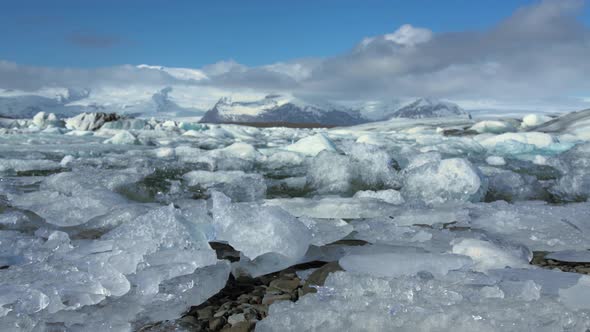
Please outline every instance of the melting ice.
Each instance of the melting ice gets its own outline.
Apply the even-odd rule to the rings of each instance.
[[[543,269],[530,264],[534,252],[552,252],[546,257],[563,262],[589,262],[590,236],[590,142],[584,114],[554,119],[533,115],[518,119],[477,122],[466,118],[394,120],[344,128],[324,129],[255,128],[232,125],[210,125],[85,114],[61,121],[51,114],[40,113],[30,120],[5,120],[0,131],[0,331],[132,331],[151,323],[178,318],[222,289],[231,274],[258,276],[314,260],[337,262],[345,271],[332,273],[316,293],[304,295],[296,302],[275,302],[267,318],[257,323],[257,331],[355,330],[376,331],[400,330],[411,331],[584,331],[590,328],[590,278],[582,274]],[[210,245],[213,241],[228,244],[241,253],[238,263],[219,260]],[[340,240],[355,240],[366,244],[353,247]]]

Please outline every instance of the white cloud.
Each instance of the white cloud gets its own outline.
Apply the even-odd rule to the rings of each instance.
[[[156,90],[165,86],[174,86],[173,93],[190,103],[202,105],[212,104],[218,96],[236,94],[247,96],[269,93],[293,93],[299,97],[328,100],[381,100],[402,99],[413,96],[428,96],[461,102],[465,105],[511,108],[521,107],[572,108],[587,106],[587,99],[567,97],[590,91],[590,60],[590,29],[576,19],[584,3],[580,0],[546,0],[517,10],[514,14],[486,30],[435,33],[425,28],[404,25],[392,33],[365,38],[349,52],[328,58],[298,59],[256,67],[248,67],[232,60],[220,62],[198,69],[163,70],[159,67],[141,68],[127,65],[108,68],[88,69],[61,69],[24,66],[0,60],[0,88],[30,91],[44,88],[79,87],[97,90],[106,87],[128,88],[132,86],[145,86],[145,91]]]
[[[207,75],[213,76],[217,76],[232,72],[243,72],[247,70],[246,66],[240,64],[233,60],[222,60],[224,61],[219,61],[215,63],[204,67],[203,70]]]
[[[412,46],[418,44],[427,42],[431,40],[433,35],[432,31],[424,28],[416,28],[409,24],[405,24],[398,29],[394,32],[383,36],[385,40],[391,41],[398,44],[403,45],[407,45]]]
[[[582,1],[547,0],[534,5],[522,8],[495,26],[481,31],[467,31],[432,34],[414,27],[406,26],[393,33],[365,39],[349,53],[326,59],[315,68],[310,78],[301,84],[307,88],[305,93],[340,98],[355,96],[359,98],[376,98],[424,95],[440,98],[471,100],[491,99],[517,104],[538,102],[551,103],[563,102],[563,96],[570,95],[574,91],[590,91],[590,63],[587,59],[590,52],[590,32],[588,27],[579,22],[576,16],[582,7]]]
[[[136,67],[140,69],[145,69],[158,70],[163,71],[175,78],[182,80],[193,80],[197,81],[206,80],[210,78],[201,70],[188,68],[168,67],[147,65],[148,64],[141,64]]]
[[[286,75],[298,81],[304,80],[310,77],[312,73],[313,66],[319,62],[318,60],[310,59],[309,60],[305,60],[290,62],[280,62],[269,65],[263,66],[263,68],[268,70],[274,72]]]

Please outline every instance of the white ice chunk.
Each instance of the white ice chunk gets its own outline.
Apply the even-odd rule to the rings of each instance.
[[[401,225],[405,226],[414,225],[432,225],[439,224],[464,223],[470,220],[469,212],[470,211],[459,206],[452,206],[446,207],[438,207],[434,209],[404,209],[397,215],[393,216],[393,220],[396,225]]]
[[[480,331],[542,331],[546,332],[569,330],[583,331],[590,326],[589,315],[583,311],[574,312],[550,296],[540,296],[537,301],[531,301],[523,297],[500,295],[504,292],[492,280],[490,284],[465,284],[478,275],[456,272],[458,280],[452,282],[429,278],[427,272],[418,277],[399,277],[391,278],[373,277],[345,272],[336,272],[329,275],[324,286],[318,288],[318,293],[305,295],[296,302],[284,301],[274,303],[270,308],[269,315],[256,326],[257,331],[385,331],[459,331],[463,332]]]
[[[209,246],[203,234],[190,222],[181,217],[179,211],[171,207],[158,208],[125,223],[98,239],[73,241],[63,232],[36,232],[41,236],[46,233],[46,239],[34,238],[27,241],[22,237],[19,250],[28,257],[29,262],[12,266],[0,273],[0,284],[11,286],[0,293],[0,307],[11,310],[0,310],[0,329],[4,329],[25,313],[33,324],[39,323],[39,328],[48,328],[45,323],[62,323],[75,329],[94,329],[106,324],[116,329],[129,330],[130,324],[137,320],[144,323],[176,318],[192,306],[199,304],[223,287],[229,272],[227,264],[218,265],[215,253]]]
[[[552,120],[552,118],[548,116],[536,114],[526,114],[522,119],[521,127],[526,128],[530,128],[541,125],[542,124],[551,120]]]
[[[495,286],[484,286],[480,291],[481,296],[487,298],[504,298],[504,293],[499,287]]]
[[[298,219],[309,228],[312,236],[311,244],[318,246],[322,246],[339,240],[350,234],[353,230],[353,226],[341,219],[325,219],[315,218],[316,219],[302,217]]]
[[[486,162],[488,165],[497,166],[502,166],[506,165],[506,162],[504,158],[500,156],[489,156],[486,158]]]
[[[192,130],[188,130],[182,134],[182,136],[189,137],[195,137],[197,138],[202,137],[205,135],[201,132],[203,131]]]
[[[138,144],[139,142],[135,136],[129,132],[124,130],[116,134],[112,137],[108,139],[103,142],[105,144],[122,144],[131,145]]]
[[[115,120],[118,118],[115,114],[108,114],[98,112],[100,113],[82,113],[74,117],[65,120],[66,126],[68,129],[82,131],[93,131],[98,129],[107,122]]]
[[[519,200],[542,200],[547,199],[548,195],[547,191],[542,186],[537,179],[533,176],[525,174],[520,174],[507,170],[493,169],[492,174],[488,174],[488,193],[486,198],[490,200],[505,200],[511,202]]]
[[[175,150],[174,148],[166,147],[161,147],[163,148],[159,148],[154,151],[156,157],[165,159],[170,158],[174,158],[176,155]]]
[[[71,131],[66,133],[66,135],[71,136],[77,136],[81,137],[86,136],[92,136],[95,134],[91,131],[81,130],[73,130]]]
[[[307,182],[309,186],[316,189],[318,193],[324,194],[335,193],[345,193],[351,190],[351,184],[353,177],[353,167],[350,158],[344,155],[339,154],[335,152],[325,151],[321,151],[312,161],[307,176]]]
[[[33,117],[33,124],[39,128],[58,127],[62,126],[63,128],[63,122],[60,121],[54,113],[50,113],[40,112]]]
[[[60,162],[60,166],[65,167],[66,167],[74,161],[76,159],[71,155],[65,155]]]
[[[519,243],[534,251],[552,251],[590,248],[590,226],[586,221],[590,211],[590,203],[574,203],[566,205],[551,205],[538,202],[517,202],[510,204],[499,201],[488,204],[479,204],[473,208],[471,214],[475,217],[470,221],[471,227],[483,230],[494,236],[515,243]]]
[[[64,172],[52,175],[46,178],[41,185],[41,189],[56,191],[69,195],[79,190],[106,189],[113,191],[125,185],[133,183],[138,181],[148,174],[145,169],[128,168],[130,169],[116,170],[84,169],[80,169],[70,172]]]
[[[590,197],[590,144],[581,144],[568,151],[560,156],[558,161],[552,164],[558,167],[562,174],[563,174],[551,190],[561,198],[567,201],[582,201]]]
[[[54,161],[48,160],[38,159],[0,159],[0,173],[7,172],[20,172],[35,171],[52,170],[56,170],[60,168],[60,164]]]
[[[362,240],[372,243],[399,245],[408,245],[441,251],[448,249],[450,239],[446,236],[440,236],[440,233],[436,233],[430,230],[420,226],[398,226],[395,221],[388,218],[377,218],[352,221],[355,231],[351,237],[355,239]],[[438,239],[432,239],[435,234]]]
[[[298,153],[289,151],[282,151],[273,151],[271,155],[267,157],[265,163],[269,168],[274,169],[278,169],[288,167],[292,167],[300,165],[305,161],[305,157]]]
[[[305,216],[315,218],[368,218],[387,215],[393,215],[397,213],[396,207],[382,201],[374,200],[361,200],[350,198],[326,197],[321,199],[292,198],[290,199],[276,199],[266,200],[264,204],[270,206],[278,206],[284,209],[294,216]]]
[[[540,292],[540,295],[544,295],[555,296],[559,294],[560,289],[570,288],[576,284],[582,275],[575,273],[563,272],[557,269],[552,270],[537,268],[512,268],[508,269],[492,269],[486,273],[502,282],[501,286],[507,295],[516,291],[517,295],[521,295],[528,288],[537,288]],[[522,282],[532,281],[535,285],[523,285]],[[532,289],[533,296],[539,293]]]
[[[508,132],[512,132],[516,131],[516,128],[507,122],[496,120],[485,120],[477,123],[469,129],[474,130],[480,133],[490,133],[499,134]]]
[[[513,248],[501,247],[500,245],[487,241],[476,239],[462,239],[455,242],[452,248],[452,253],[471,257],[474,262],[473,269],[484,272],[490,269],[496,268],[513,267],[528,267],[529,262],[533,255],[524,249],[520,250]]]
[[[400,184],[397,172],[393,167],[394,158],[384,149],[374,145],[360,144],[353,144],[347,152],[352,162],[352,168],[353,182],[357,183],[361,186],[372,189],[382,189],[399,188]]]
[[[381,146],[386,145],[387,142],[379,137],[379,135],[371,134],[366,134],[359,136],[356,141],[358,143],[368,144],[373,145]]]
[[[402,194],[406,199],[423,201],[427,204],[440,204],[452,201],[480,201],[485,194],[486,184],[478,169],[473,166],[469,161],[459,158],[447,159],[436,162],[427,163],[419,167],[413,169],[404,177],[404,185],[402,188]]]
[[[404,169],[404,173],[408,173],[413,170],[427,164],[432,163],[439,163],[442,159],[441,154],[437,152],[430,152],[426,153],[422,153],[410,156],[408,164]]]
[[[547,158],[545,156],[539,155],[535,155],[534,160],[533,158],[533,163],[537,165],[547,165]]]
[[[478,143],[488,149],[502,149],[504,150],[513,142],[529,145],[539,149],[548,148],[556,142],[555,138],[549,134],[537,132],[523,132],[519,133],[506,133],[484,139]]]
[[[396,205],[400,205],[405,202],[400,192],[396,190],[392,189],[387,190],[373,191],[367,190],[369,191],[359,191],[355,193],[354,198],[372,198],[381,200],[388,203]]]
[[[569,308],[573,310],[586,310],[590,309],[590,277],[585,275],[579,279],[577,284],[571,287],[564,289],[559,289],[559,300],[565,304]]]
[[[243,142],[238,142],[219,150],[222,153],[228,156],[238,158],[255,161],[262,155],[251,145]]]
[[[392,159],[388,153],[384,150],[372,145],[360,144],[353,144],[350,148],[346,155],[340,154],[335,152],[323,151],[314,157],[310,165],[308,172],[308,185],[323,194],[332,193],[345,193],[350,194],[353,189],[380,189],[399,188],[398,173],[392,168]]]
[[[119,120],[105,123],[101,126],[101,130],[105,129],[118,130],[138,130],[151,129],[147,121],[143,119],[121,119]]]
[[[190,186],[197,186],[204,190],[215,189],[222,192],[235,201],[252,201],[264,198],[267,188],[263,176],[255,173],[248,174],[241,171],[222,171],[212,172],[198,170],[200,171],[192,171],[183,175],[183,180]]]
[[[42,190],[11,197],[14,206],[32,211],[39,215],[49,223],[60,226],[73,226],[82,224],[95,217],[105,214],[115,208],[128,202],[121,196],[108,190],[78,190],[72,195],[49,191]]]
[[[382,277],[387,276],[391,277],[415,275],[420,272],[428,272],[436,276],[441,276],[445,275],[451,270],[457,270],[468,266],[472,264],[472,260],[468,257],[460,255],[446,254],[416,253],[388,253],[384,254],[362,255],[351,255],[340,258],[339,263],[346,271],[357,273],[366,273],[375,276]]]
[[[250,259],[254,259],[267,253],[276,253],[290,260],[296,260],[304,256],[312,240],[311,232],[304,224],[280,208],[261,206],[251,203],[233,203],[221,193],[212,192],[212,208],[213,218],[217,231],[217,239],[227,242]]]
[[[284,148],[287,150],[300,153],[306,155],[310,156],[314,156],[321,152],[325,150],[330,151],[336,151],[336,148],[333,142],[325,134],[319,133],[318,134],[300,139],[300,140]]]

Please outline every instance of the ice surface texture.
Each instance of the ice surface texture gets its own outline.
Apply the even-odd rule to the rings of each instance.
[[[124,118],[104,113],[87,113],[62,121],[48,112],[29,119],[1,121],[0,135],[0,331],[94,330],[133,331],[155,322],[175,320],[222,289],[231,274],[259,276],[310,261],[337,262],[345,271],[332,273],[316,293],[301,296],[297,302],[274,302],[267,318],[257,323],[257,331],[353,330],[386,331],[584,331],[590,327],[590,281],[582,274],[537,268],[530,264],[534,251],[552,252],[546,258],[566,262],[588,262],[590,245],[590,145],[585,112],[553,119],[537,116],[474,123],[470,118],[402,119],[334,129],[257,128],[227,125]],[[211,243],[220,242],[239,250],[239,262],[218,260]],[[425,101],[415,109],[430,106]],[[452,110],[450,105],[436,114]]]

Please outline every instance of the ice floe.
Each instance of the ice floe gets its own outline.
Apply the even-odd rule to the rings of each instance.
[[[468,118],[396,119],[343,128],[257,128],[226,124],[202,124],[170,120],[120,118],[106,113],[88,113],[64,120],[43,112],[31,119],[2,120],[0,132],[0,331],[104,330],[126,331],[173,326],[185,314],[220,291],[228,282],[241,277],[261,277],[294,266],[329,263],[343,270],[329,273],[325,283],[291,301],[275,301],[264,319],[257,322],[257,331],[425,330],[482,331],[584,331],[590,328],[590,282],[583,269],[559,270],[559,266],[590,263],[590,232],[590,148],[586,111],[550,119],[539,115],[476,122]],[[231,263],[212,249],[219,245],[235,250]],[[534,261],[542,253],[551,264],[541,267]],[[317,267],[296,274],[308,278]]]

